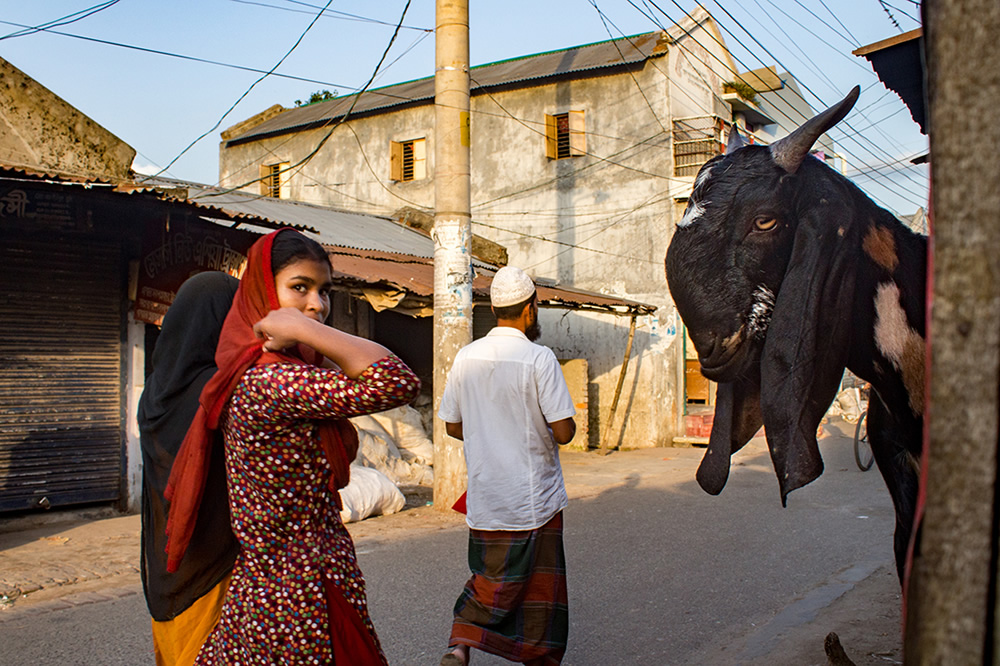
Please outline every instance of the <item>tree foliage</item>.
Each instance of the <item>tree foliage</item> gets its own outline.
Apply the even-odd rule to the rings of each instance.
[[[324,89],[312,93],[307,101],[303,102],[302,100],[295,100],[294,103],[295,107],[305,106],[311,104],[335,99],[338,95],[337,91],[331,91]]]

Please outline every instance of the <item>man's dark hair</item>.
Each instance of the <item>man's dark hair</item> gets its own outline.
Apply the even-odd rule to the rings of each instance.
[[[512,305],[501,307],[492,307],[494,313],[498,319],[510,320],[518,318],[525,307],[534,302],[537,298],[537,291],[526,300]]]
[[[307,259],[326,264],[332,268],[328,254],[321,244],[294,230],[288,229],[280,232],[274,239],[271,252],[272,266],[272,273],[276,274],[289,265],[300,260]]]

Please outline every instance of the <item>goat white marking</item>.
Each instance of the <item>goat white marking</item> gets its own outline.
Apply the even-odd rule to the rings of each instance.
[[[693,223],[704,214],[704,206],[702,202],[696,202],[692,201],[686,211],[684,215],[677,225],[679,227],[687,227]]]
[[[738,345],[742,340],[745,326],[741,328],[731,335],[723,340],[722,347],[727,350]]]
[[[903,382],[908,394],[911,410],[918,415],[923,411],[925,361],[924,356],[924,340],[908,323],[901,304],[899,287],[891,282],[878,285],[875,297],[876,319],[874,329],[874,339],[879,350],[902,375]]]
[[[774,306],[775,298],[773,292],[761,284],[755,291],[753,295],[754,301],[747,322],[747,326],[750,337],[761,339],[765,336],[771,317]]]
[[[711,174],[713,166],[708,168],[704,169],[698,175],[694,184],[694,188],[696,189],[705,182]]]

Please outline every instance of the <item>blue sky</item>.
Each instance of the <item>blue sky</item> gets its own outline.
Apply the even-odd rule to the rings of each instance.
[[[136,148],[138,169],[170,166],[166,175],[211,184],[217,181],[219,132],[276,103],[289,107],[315,90],[354,92],[372,76],[406,4],[405,0],[336,0],[304,35],[326,0],[36,0],[32,2],[2,1],[0,55]],[[863,94],[845,129],[832,132],[848,162],[847,174],[881,205],[907,215],[926,203],[928,168],[909,165],[909,159],[926,151],[928,145],[902,103],[878,81],[866,61],[850,54],[853,49],[918,27],[919,7],[911,0],[711,0],[702,4],[719,21],[726,44],[746,70],[770,64],[795,74],[810,104],[817,109],[836,101],[857,83]],[[660,29],[696,6],[688,0],[470,0],[470,51],[473,65]],[[434,0],[412,0],[398,35],[372,85],[380,86],[434,74]],[[100,11],[49,31],[25,31],[19,26],[36,26],[106,4]],[[246,92],[262,75],[231,66],[268,71],[303,37],[275,71]],[[205,132],[206,136],[181,155],[182,151]]]

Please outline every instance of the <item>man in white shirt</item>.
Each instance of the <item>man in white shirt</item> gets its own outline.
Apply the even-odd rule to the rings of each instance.
[[[441,666],[467,665],[472,647],[515,661],[531,664],[559,664],[564,654],[568,632],[568,613],[561,513],[568,503],[556,446],[570,442],[575,433],[575,409],[559,365],[551,349],[531,342],[539,336],[537,297],[533,282],[521,269],[506,266],[496,273],[491,288],[491,301],[498,324],[487,336],[459,350],[448,378],[438,413],[449,435],[463,440],[468,472],[466,519],[470,529],[469,556],[472,575],[456,603],[449,651],[442,657]]]

